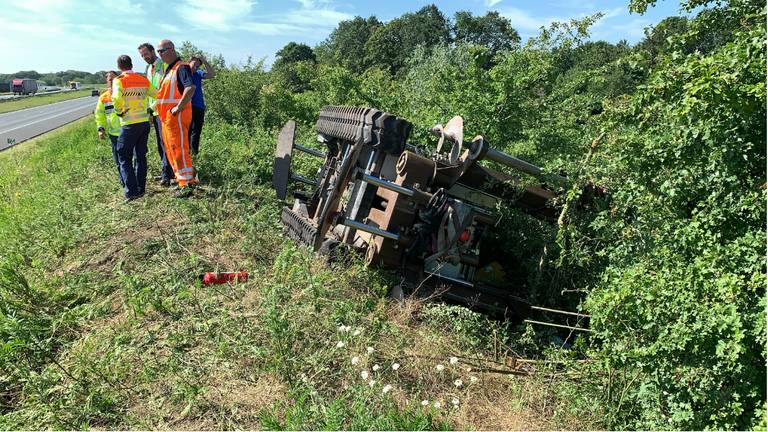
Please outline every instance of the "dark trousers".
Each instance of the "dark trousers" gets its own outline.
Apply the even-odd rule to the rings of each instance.
[[[158,152],[161,162],[161,178],[164,180],[170,180],[175,178],[173,170],[169,162],[164,149],[164,144],[162,138],[161,127],[161,121],[159,116],[151,115],[151,121],[154,127],[157,143]]]
[[[144,194],[145,190],[147,170],[147,144],[150,127],[148,122],[139,123],[123,126],[121,133],[117,141],[117,152],[121,175],[124,182],[125,197],[135,197]],[[134,165],[134,155],[135,157],[135,168]]]
[[[192,121],[190,125],[189,134],[189,140],[191,152],[194,156],[198,153],[201,133],[204,121],[205,113],[205,109],[192,106]]]
[[[120,164],[119,162],[117,148],[118,137],[110,134],[107,136],[109,136],[111,143],[113,159],[116,165],[117,170],[121,186],[124,187],[125,185],[120,168]]]

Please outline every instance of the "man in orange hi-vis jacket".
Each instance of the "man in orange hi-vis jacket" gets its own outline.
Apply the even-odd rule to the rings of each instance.
[[[156,110],[162,123],[162,129],[163,140],[168,159],[174,171],[179,187],[176,197],[187,197],[191,195],[193,186],[198,182],[192,163],[189,140],[189,129],[192,119],[192,109],[190,102],[195,92],[195,87],[192,81],[192,73],[190,67],[181,61],[175,50],[174,44],[169,40],[162,40],[158,45],[157,51],[163,61],[167,66],[157,94]]]

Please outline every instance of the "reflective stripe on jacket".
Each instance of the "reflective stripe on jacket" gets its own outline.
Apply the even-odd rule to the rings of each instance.
[[[94,111],[97,129],[103,128],[110,135],[117,136],[120,134],[121,130],[120,120],[115,111],[111,96],[111,91],[107,90],[101,94],[98,100]]]
[[[148,112],[149,105],[149,97],[154,97],[156,94],[156,90],[151,84],[146,77],[137,73],[128,70],[115,79],[113,83],[112,98],[116,112],[120,119],[122,126],[144,122],[149,122],[149,116]]]
[[[178,80],[177,73],[180,66],[185,64],[179,61],[174,64],[173,68],[164,75],[158,93],[157,91],[156,110],[163,120],[170,115],[170,111],[182,98],[182,93],[179,93],[177,81]]]

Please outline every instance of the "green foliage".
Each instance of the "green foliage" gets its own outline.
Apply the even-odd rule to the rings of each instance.
[[[371,36],[382,24],[376,17],[372,16],[366,19],[358,16],[352,19],[340,22],[325,41],[318,46],[316,50],[320,61],[325,64],[341,66],[353,72],[362,73],[371,65],[365,61],[365,45]]]
[[[612,190],[613,205],[592,223],[610,241],[598,251],[611,261],[589,299],[592,323],[604,345],[601,352],[610,368],[629,370],[612,419],[616,427],[702,429],[706,428],[745,429],[753,427],[766,396],[764,383],[765,343],[765,151],[765,13],[759,8],[746,18],[751,25],[734,33],[734,40],[706,55],[674,55],[662,62],[628,104],[618,104],[611,109],[609,129],[614,131],[594,174]]]
[[[365,44],[366,60],[367,64],[389,69],[393,74],[403,68],[414,50],[420,46],[429,48],[450,42],[450,24],[435,5],[431,4],[414,13],[407,13],[389,22],[375,30]]]
[[[223,56],[219,54],[215,54],[208,53],[200,49],[189,41],[183,41],[182,44],[175,47],[180,58],[185,61],[189,61],[194,56],[198,57],[202,56],[217,70],[225,67],[225,62]]]
[[[218,190],[210,198],[166,208],[192,222],[169,236],[128,247],[128,258],[111,266],[115,281],[89,273],[78,277],[52,275],[54,266],[84,243],[80,239],[114,218],[97,236],[112,235],[129,211],[87,204],[104,199],[103,182],[89,171],[95,160],[109,167],[109,154],[61,141],[24,161],[3,160],[0,188],[0,335],[2,340],[2,405],[15,408],[2,420],[8,428],[80,427],[134,425],[121,406],[158,392],[129,393],[99,377],[127,377],[127,359],[146,359],[139,348],[161,339],[169,358],[142,369],[140,383],[171,380],[167,402],[186,415],[211,414],[211,384],[198,377],[219,367],[192,361],[187,350],[214,351],[203,359],[240,364],[251,386],[253,369],[270,374],[287,388],[287,398],[271,403],[257,415],[261,427],[279,429],[431,429],[451,426],[428,410],[405,407],[360,381],[348,358],[376,344],[375,362],[391,362],[393,358],[376,357],[381,343],[395,356],[407,353],[418,331],[428,335],[422,340],[495,357],[507,352],[552,358],[581,376],[544,396],[559,401],[550,418],[587,416],[594,428],[637,429],[744,429],[765,427],[766,242],[765,9],[752,0],[721,2],[683,1],[685,10],[701,9],[694,18],[672,17],[659,23],[637,47],[587,40],[589,27],[599,16],[551,26],[522,47],[508,21],[492,12],[480,18],[460,11],[452,24],[432,5],[383,24],[374,18],[345,20],[316,51],[296,43],[286,46],[269,72],[260,61],[224,68],[205,86],[211,124],[205,133],[217,156],[196,159],[207,183]],[[586,310],[595,333],[566,350],[550,347],[556,334],[533,327],[513,328],[457,306],[424,306],[415,332],[406,333],[385,315],[387,275],[369,270],[353,259],[331,268],[318,265],[305,250],[284,244],[284,237],[263,235],[277,230],[279,206],[267,198],[275,130],[291,117],[299,122],[301,138],[309,140],[319,107],[332,104],[376,106],[415,123],[410,142],[428,150],[436,141],[426,130],[459,114],[465,118],[466,137],[481,133],[494,147],[556,172],[564,171],[572,183],[558,199],[566,208],[557,226],[530,219],[516,209],[499,206],[500,228],[487,237],[483,260],[502,262],[509,292],[541,305]],[[241,239],[234,242],[261,273],[249,304],[233,303],[192,283],[188,277],[219,262],[181,244],[232,229],[234,223]],[[138,343],[125,334],[71,346],[87,317],[104,313],[93,300],[118,289],[134,322],[155,324],[166,332],[136,330]],[[412,369],[402,388],[408,399],[444,385],[426,373],[434,364]],[[603,185],[608,194],[589,203],[579,201],[583,185]],[[346,322],[366,328],[359,340],[336,330]],[[521,185],[498,192],[508,199],[533,179],[521,179]],[[633,1],[630,7],[641,12],[654,1]],[[256,309],[247,324],[233,313]],[[297,158],[296,168],[308,172],[317,167]],[[141,275],[136,263],[151,263],[152,274]],[[233,287],[231,295],[241,302],[247,290]],[[64,199],[59,191],[71,189],[76,198]],[[88,141],[83,131],[69,141]],[[349,352],[333,348],[343,341]],[[145,420],[148,429],[162,424]],[[182,51],[198,52],[190,43]],[[591,148],[594,137],[606,135]]]
[[[488,11],[485,16],[474,17],[470,12],[464,11],[460,11],[455,14],[454,23],[454,41],[458,44],[472,44],[486,47],[492,57],[502,51],[512,49],[518,46],[520,42],[520,37],[518,33],[511,25],[510,21],[495,11]]]
[[[264,428],[272,430],[408,430],[412,431],[429,430],[449,430],[449,425],[437,419],[431,411],[421,409],[414,403],[409,408],[401,409],[390,399],[375,393],[366,386],[351,391],[333,398],[323,398],[317,391],[302,387],[292,393],[293,403],[280,402],[259,414]]]

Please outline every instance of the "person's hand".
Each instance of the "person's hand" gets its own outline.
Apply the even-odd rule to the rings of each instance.
[[[104,140],[105,138],[105,131],[103,130],[99,130],[98,132],[98,136],[100,140]]]
[[[175,106],[171,108],[171,114],[174,115],[178,114],[181,110],[178,106]]]

